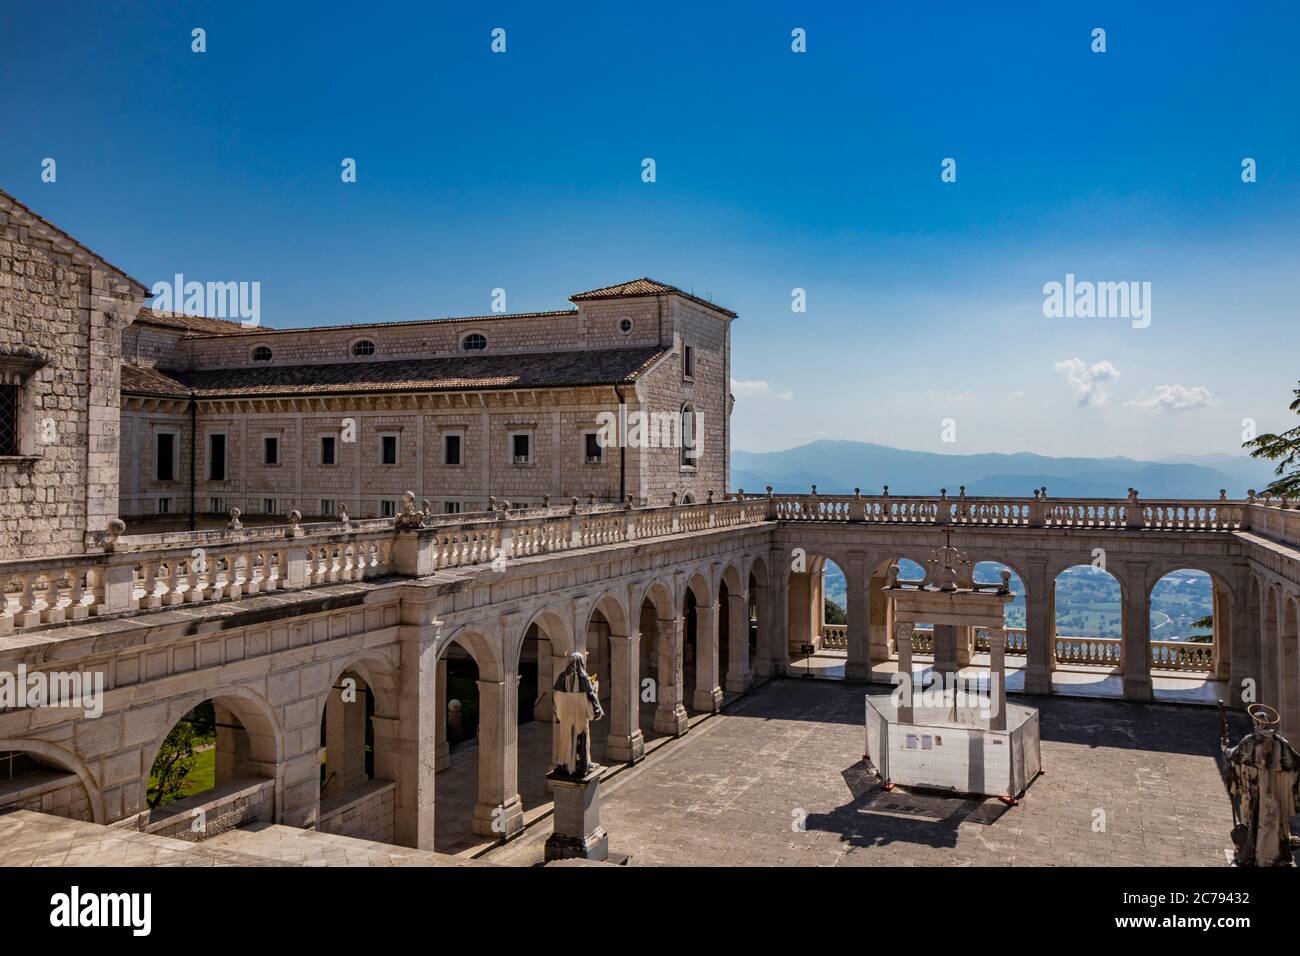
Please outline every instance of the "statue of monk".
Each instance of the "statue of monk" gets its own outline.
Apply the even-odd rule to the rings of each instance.
[[[585,669],[585,658],[581,652],[576,651],[568,654],[567,663],[554,682],[554,720],[560,727],[556,771],[577,779],[587,776],[591,769],[590,744],[590,721],[601,719],[604,715],[594,683]]]
[[[1261,704],[1252,704],[1247,710],[1253,721],[1252,731],[1232,746],[1227,734],[1226,718],[1221,721],[1222,776],[1232,803],[1234,822],[1232,837],[1236,850],[1232,865],[1257,867],[1292,866],[1295,843],[1288,824],[1300,801],[1300,756],[1287,740],[1276,732],[1279,720],[1276,710]]]

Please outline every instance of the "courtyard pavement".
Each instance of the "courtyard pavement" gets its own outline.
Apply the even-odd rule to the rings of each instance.
[[[631,865],[903,865],[963,866],[1226,865],[1232,814],[1214,760],[1218,742],[1218,714],[1205,708],[1057,698],[1023,699],[1040,710],[1044,774],[1035,780],[1017,807],[1006,807],[998,801],[884,790],[864,760],[864,692],[885,695],[887,688],[790,678],[768,682],[718,715],[697,721],[686,736],[663,744],[639,766],[623,770],[601,785],[602,816],[613,852],[631,854]],[[480,858],[495,864],[539,864],[551,821],[542,816],[519,837]],[[1247,729],[1239,716],[1233,723],[1234,738]]]

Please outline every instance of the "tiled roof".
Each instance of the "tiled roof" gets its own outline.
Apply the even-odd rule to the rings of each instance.
[[[736,313],[719,305],[673,286],[646,277],[642,277],[627,282],[579,293],[570,297],[571,301],[577,301],[637,297],[665,294],[676,294],[734,318]]]
[[[267,332],[273,331],[259,326],[246,327],[239,321],[159,311],[147,307],[140,309],[136,322],[172,328],[187,332],[220,335]]]
[[[157,370],[128,364],[124,364],[121,369],[121,391],[131,394],[146,396],[188,398],[191,392],[186,386]]]
[[[233,334],[246,333],[251,334],[264,333],[288,334],[319,331],[364,330],[383,328],[432,325],[451,323],[467,323],[506,319],[525,319],[570,316],[577,314],[575,309],[524,313],[503,313],[480,316],[450,317],[431,319],[379,322],[370,322],[274,329],[262,327],[252,329],[238,328]],[[211,336],[201,332],[192,336],[196,338]],[[232,334],[227,331],[219,334]]]
[[[255,397],[373,393],[579,387],[631,383],[669,350],[656,347],[568,351],[528,354],[465,355],[394,361],[286,366],[271,366],[167,373],[173,385],[185,389],[198,398]],[[130,387],[124,365],[122,390],[137,393],[137,381],[150,390],[139,394],[156,394],[160,384],[132,373]]]

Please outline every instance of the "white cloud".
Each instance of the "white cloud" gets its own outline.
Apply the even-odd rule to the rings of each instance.
[[[1065,376],[1080,407],[1092,405],[1098,406],[1108,404],[1110,396],[1110,387],[1118,380],[1120,373],[1109,360],[1103,360],[1090,365],[1080,358],[1073,358],[1056,362],[1054,368]]]
[[[1028,393],[1025,391],[1014,391],[1008,394],[1009,399],[1017,401],[1022,400],[1028,397]]]
[[[1125,405],[1147,410],[1170,411],[1180,411],[1216,405],[1220,402],[1203,386],[1190,387],[1174,384],[1172,385],[1161,385],[1130,400]]]
[[[741,380],[731,379],[730,385],[732,393],[737,396],[771,396],[786,402],[794,398],[793,392],[781,386],[762,380]]]

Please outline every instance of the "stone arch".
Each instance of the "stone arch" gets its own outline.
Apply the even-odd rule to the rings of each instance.
[[[320,693],[325,694],[348,672],[354,672],[365,681],[368,688],[374,692],[376,701],[376,715],[394,718],[398,717],[398,699],[399,691],[397,665],[381,652],[375,651],[340,660],[332,669],[330,680]]]
[[[321,695],[318,723],[325,752],[324,774],[318,780],[320,787],[319,798],[329,798],[319,818],[319,825],[329,831],[357,835],[336,829],[343,822],[333,823],[327,816],[331,803],[371,781],[396,781],[400,761],[396,738],[396,723],[399,717],[397,667],[383,652],[376,650],[338,661],[331,670],[331,680]],[[392,828],[379,819],[356,819],[348,823],[349,827],[363,827],[357,833],[378,834],[372,838],[392,839]],[[344,678],[355,677],[354,696],[348,697]]]
[[[1231,655],[1231,637],[1237,614],[1242,606],[1241,598],[1231,580],[1216,567],[1197,561],[1195,555],[1184,559],[1166,559],[1150,565],[1145,597],[1149,616],[1153,610],[1152,603],[1156,590],[1169,575],[1179,571],[1191,571],[1206,574],[1210,580],[1212,596],[1212,652],[1209,660],[1200,668],[1225,677],[1229,676]],[[1155,631],[1147,621],[1147,641],[1157,640]]]
[[[229,746],[232,750],[233,766],[228,772],[232,778],[243,775],[241,771],[251,767],[253,775],[275,780],[277,820],[285,814],[286,808],[283,804],[285,753],[285,737],[275,710],[259,693],[239,685],[225,685],[209,691],[201,691],[169,702],[168,722],[164,730],[144,748],[145,759],[139,784],[142,806],[147,805],[148,779],[166,737],[181,719],[201,704],[210,701],[215,707],[224,708],[238,721],[243,737],[233,734],[227,744],[218,732],[218,762],[216,785],[224,783],[221,765],[222,752]],[[243,754],[243,745],[246,741],[247,753]]]
[[[617,634],[627,635],[630,623],[628,609],[622,596],[611,588],[603,592],[592,603],[585,615],[585,621],[589,627],[593,617],[598,610]]]
[[[1300,738],[1300,597],[1283,591],[1279,619],[1279,712],[1282,718],[1282,734],[1292,741]]]
[[[674,616],[676,602],[671,581],[663,578],[653,578],[645,583],[638,593],[638,599],[634,607],[638,611],[648,601],[652,604],[657,612],[666,619]]]
[[[22,738],[0,738],[0,751],[16,751],[29,754],[77,775],[85,792],[91,813],[92,822],[102,824],[109,822],[106,818],[102,795],[94,778],[84,761],[74,753],[56,745],[42,740]]]
[[[480,679],[498,681],[504,679],[504,665],[501,653],[494,642],[473,625],[467,624],[457,628],[443,640],[438,652],[439,661],[444,659],[447,651],[453,643],[463,649],[473,660],[479,671]]]
[[[1103,568],[1095,564],[1090,551],[1088,556],[1065,555],[1049,563],[1047,570],[1047,598],[1053,614],[1048,622],[1048,642],[1051,660],[1056,663],[1107,666],[1118,672],[1134,663],[1138,672],[1145,673],[1149,668],[1144,661],[1141,665],[1128,661],[1124,650],[1129,626],[1127,611],[1133,598],[1130,585],[1131,576],[1123,565],[1115,563]],[[1073,635],[1060,632],[1061,609],[1057,599],[1058,581],[1062,575],[1076,568],[1095,569],[1116,585],[1119,592],[1118,635]]]

